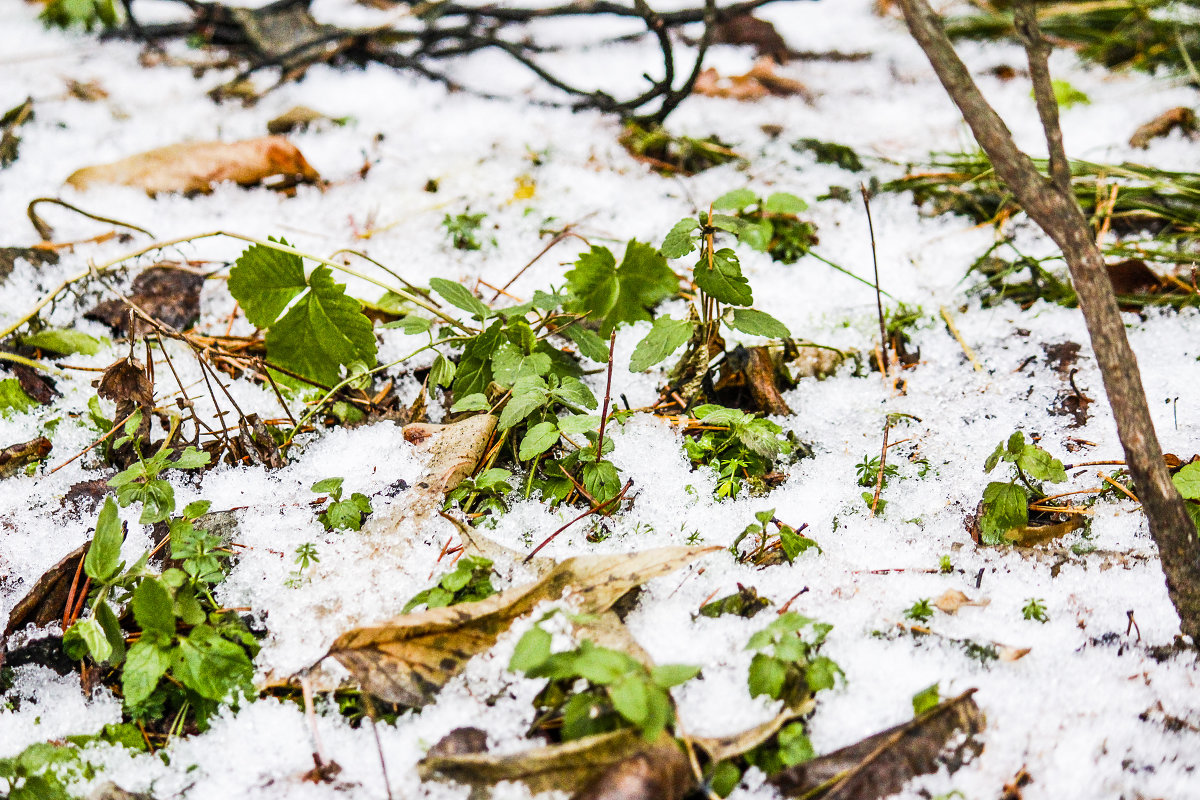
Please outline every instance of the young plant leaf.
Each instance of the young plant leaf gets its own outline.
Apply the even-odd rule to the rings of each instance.
[[[1184,499],[1191,500],[1200,500],[1200,460],[1185,465],[1172,477],[1172,481]]]
[[[120,552],[124,537],[121,523],[117,515],[117,504],[111,496],[106,499],[99,515],[94,536],[84,561],[84,569],[86,574],[98,583],[108,583],[120,572]]]
[[[630,239],[619,267],[608,248],[594,246],[577,260],[574,268],[565,274],[572,297],[564,306],[567,311],[585,314],[600,325],[600,335],[605,338],[616,327],[622,324],[651,319],[650,310],[660,302],[678,292],[678,280],[662,255],[650,245]]]
[[[712,207],[716,209],[740,211],[749,206],[760,202],[758,197],[752,190],[745,188],[733,190],[722,195],[713,202]]]
[[[680,258],[692,252],[697,247],[697,242],[692,232],[699,228],[699,222],[694,218],[685,218],[676,223],[663,241],[660,251],[664,257],[669,259]]]
[[[459,283],[441,278],[431,278],[429,287],[440,296],[452,305],[471,314],[474,318],[483,323],[492,314],[491,310],[468,289]]]
[[[631,357],[629,369],[633,372],[643,372],[667,358],[692,337],[696,324],[690,320],[678,320],[668,317],[659,317],[654,323],[649,333],[638,343]]]
[[[699,288],[718,301],[729,305],[748,306],[753,304],[753,296],[748,281],[742,273],[739,261],[734,251],[728,248],[713,251],[711,268],[707,259],[700,259],[694,270],[694,281]]]
[[[559,431],[555,423],[547,421],[539,423],[528,430],[520,445],[518,456],[521,461],[528,460],[550,449],[559,440]]]
[[[774,339],[781,339],[790,337],[790,332],[784,324],[772,316],[764,312],[752,309],[736,308],[732,310],[732,319],[728,322],[729,326],[744,333]]]
[[[806,202],[792,194],[786,193],[773,193],[765,199],[763,210],[771,214],[790,214],[795,215],[807,210],[808,206]]]

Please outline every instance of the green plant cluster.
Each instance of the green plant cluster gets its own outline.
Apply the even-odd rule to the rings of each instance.
[[[1001,463],[1011,464],[1012,478],[1008,481],[994,481],[985,486],[980,521],[981,538],[984,544],[993,545],[1002,544],[1011,541],[1006,535],[1013,530],[1029,526],[1029,502],[1045,495],[1040,482],[1059,483],[1066,481],[1067,477],[1062,462],[1031,442],[1026,442],[1023,432],[1017,431],[1004,443],[1000,443],[984,464],[984,472],[989,473]]]
[[[802,553],[811,548],[822,551],[816,541],[804,535],[795,528],[775,518],[773,509],[754,513],[757,522],[747,525],[730,546],[730,551],[738,561],[759,564],[765,563],[772,548],[776,545],[790,564]],[[754,547],[748,551],[741,551],[740,546],[748,537],[753,537]],[[771,525],[775,525],[775,533],[771,533]]]
[[[68,788],[73,781],[95,779],[97,772],[96,767],[87,760],[87,749],[89,745],[100,743],[120,746],[135,752],[142,752],[147,749],[144,738],[135,725],[128,723],[106,725],[95,735],[72,735],[55,742],[44,742],[32,744],[14,756],[0,759],[0,793],[9,800],[72,800],[75,796]]]
[[[435,585],[419,592],[410,599],[402,609],[402,613],[406,614],[422,605],[429,609],[451,606],[461,603],[482,600],[497,593],[491,582],[493,562],[489,559],[477,556],[464,555],[459,559],[453,570],[441,576]]]
[[[585,639],[573,650],[551,653],[551,634],[536,624],[518,642],[508,668],[534,678],[548,678],[549,682],[536,701],[545,718],[552,717],[560,721],[559,736],[565,741],[624,728],[635,728],[646,741],[653,741],[674,724],[674,710],[668,690],[693,678],[701,671],[699,667],[674,664],[648,668],[627,653],[598,646]]]
[[[762,477],[772,471],[778,463],[795,449],[795,445],[784,433],[779,425],[767,419],[735,409],[710,404],[697,407],[692,412],[695,419],[711,430],[705,430],[698,438],[684,438],[684,448],[694,467],[708,466],[716,473],[718,482],[714,495],[718,498],[736,498],[744,489],[754,493],[760,492],[766,487]]]
[[[747,189],[740,189],[726,193],[713,202],[713,210],[733,211],[736,218],[744,222],[745,226],[738,234],[739,241],[752,249],[769,254],[775,262],[793,264],[807,254],[818,241],[814,224],[797,216],[809,207],[803,200],[789,193],[774,193],[764,198]]]
[[[108,29],[116,27],[121,18],[113,0],[48,0],[39,17],[47,27],[71,28],[80,27],[89,32],[98,27]]]
[[[358,492],[352,493],[350,497],[343,499],[343,477],[330,477],[312,484],[311,491],[320,494],[328,494],[330,501],[328,507],[318,515],[318,519],[327,531],[342,530],[360,530],[365,520],[373,511],[370,499],[365,495]]]

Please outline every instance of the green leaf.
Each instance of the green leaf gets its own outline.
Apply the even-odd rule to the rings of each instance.
[[[740,242],[759,252],[767,252],[774,235],[774,224],[767,218],[747,223],[740,231],[738,237]]]
[[[491,360],[502,341],[502,322],[496,321],[483,332],[469,339],[464,347],[452,386],[456,396],[461,397],[472,394],[484,394],[492,380]]]
[[[721,761],[712,768],[708,779],[709,789],[722,798],[727,797],[740,784],[742,775],[741,769],[730,761]]]
[[[515,344],[504,342],[494,353],[491,366],[494,380],[501,385],[507,387],[511,386],[518,380],[525,377],[538,377],[547,375],[553,366],[550,357],[544,353],[534,353],[526,356]]]
[[[711,204],[714,209],[732,210],[739,211],[747,207],[759,203],[759,198],[752,190],[745,188],[741,189],[733,190],[722,195]]]
[[[940,698],[939,683],[935,683],[913,695],[912,700],[912,704],[914,716],[918,716],[940,704]]]
[[[86,645],[89,653],[96,662],[101,663],[106,662],[112,653],[112,647],[99,621],[94,618],[90,617],[79,620],[72,628]]]
[[[342,487],[345,479],[341,477],[330,477],[316,482],[309,488],[313,493],[333,495],[337,497],[341,497]]]
[[[194,520],[204,515],[208,512],[212,505],[211,501],[205,500],[198,500],[188,504],[183,510],[182,514],[185,518]]]
[[[685,218],[675,224],[664,240],[660,250],[663,256],[669,259],[680,258],[692,252],[697,247],[697,242],[691,233],[700,227],[698,221],[693,218]]]
[[[218,701],[224,700],[236,689],[251,691],[254,668],[243,647],[224,638],[210,625],[203,624],[194,627],[188,636],[180,639],[172,663],[172,672],[184,685],[206,698]]]
[[[593,361],[606,364],[610,356],[608,342],[594,332],[577,324],[567,327],[562,333],[569,339],[575,343],[581,355]]]
[[[279,320],[285,309],[297,296],[307,288],[302,260],[299,256],[257,244],[249,247],[239,256],[230,272],[228,283],[229,291],[239,303],[251,324],[263,329],[269,328]],[[289,245],[285,239],[270,239],[284,245]]]
[[[130,647],[122,674],[122,686],[126,708],[136,706],[149,698],[171,663],[171,651],[146,638],[136,642]]]
[[[512,388],[512,395],[502,411],[498,424],[498,429],[502,431],[512,427],[523,420],[536,410],[546,405],[549,400],[549,391],[544,381],[537,377],[519,379]]]
[[[1020,431],[1015,431],[1007,441],[1006,461],[1015,461],[1021,454],[1025,447],[1024,434]]]
[[[606,338],[615,327],[622,324],[651,319],[650,310],[661,301],[678,293],[679,287],[678,279],[668,266],[663,255],[651,246],[634,240],[629,240],[619,268],[613,255],[606,247],[594,246],[577,260],[573,269],[565,273],[571,298],[565,305],[566,311],[585,314],[600,326],[600,335]]]
[[[554,446],[559,438],[559,430],[555,423],[547,421],[538,424],[530,428],[521,442],[518,455],[520,460],[525,461],[539,455]]]
[[[590,642],[585,642],[575,662],[576,673],[581,677],[597,685],[606,685],[614,683],[625,675],[637,671],[640,665],[627,654],[606,648],[592,646]]]
[[[93,355],[99,352],[102,346],[109,342],[72,329],[48,329],[21,338],[21,343],[26,346],[37,348],[61,355],[69,355],[76,354]]]
[[[436,358],[431,367],[428,377],[428,381],[430,385],[440,387],[449,387],[455,375],[456,368],[455,364],[443,356],[439,354]]]
[[[779,756],[784,767],[789,767],[804,763],[816,758],[816,753],[802,723],[797,722],[788,725],[781,729],[777,738],[779,749]]]
[[[714,214],[710,219],[710,224],[715,228],[729,232],[739,236],[749,223],[742,218],[728,215]]]
[[[148,480],[143,484],[130,484],[122,488],[118,496],[132,499],[141,502],[143,507],[139,520],[139,524],[152,524],[166,520],[174,513],[175,507],[174,490],[170,483],[162,479]]]
[[[748,685],[751,696],[755,697],[765,695],[773,699],[778,699],[781,695],[787,671],[787,663],[764,653],[757,653],[753,658],[750,665],[748,676]]]
[[[561,380],[560,385],[552,392],[555,397],[570,405],[593,409],[597,408],[598,402],[591,390],[583,383],[574,377],[564,376]]]
[[[1048,452],[1037,446],[1030,444],[1025,446],[1016,462],[1017,466],[1031,478],[1035,480],[1057,483],[1066,481],[1067,477],[1062,462],[1052,457]]]
[[[646,336],[638,343],[631,357],[629,369],[633,372],[643,372],[666,359],[691,338],[696,324],[690,320],[676,320],[669,317],[660,317],[654,321],[653,326]]]
[[[112,666],[119,666],[125,657],[126,651],[123,634],[116,616],[107,603],[101,602],[94,607],[95,619],[100,623],[111,648],[111,653],[107,660]]]
[[[471,411],[487,411],[491,407],[485,395],[481,393],[475,393],[463,397],[454,403],[451,408],[451,412],[456,413]]]
[[[528,672],[542,665],[550,656],[550,650],[552,638],[550,633],[536,625],[521,636],[515,648],[509,663],[508,670],[516,672]]]
[[[460,283],[439,278],[431,278],[430,283],[431,289],[452,305],[467,312],[482,323],[491,315],[491,310],[468,289]]]
[[[599,426],[600,419],[599,415],[579,415],[564,416],[558,420],[558,427],[561,432],[568,435],[578,435],[597,430]]]
[[[14,378],[7,378],[0,381],[0,413],[7,416],[9,412],[23,413],[36,408],[40,405],[23,391],[18,380]]]
[[[664,689],[679,685],[697,676],[702,668],[698,666],[679,664],[658,665],[651,669],[651,677],[655,684]]]
[[[644,677],[634,674],[623,678],[609,688],[609,696],[616,711],[628,721],[639,727],[646,723],[650,714],[648,686]]]
[[[432,320],[414,315],[408,315],[380,326],[387,329],[398,328],[406,335],[413,335],[424,334],[431,330],[433,324]]]
[[[616,468],[611,462],[604,460],[598,461],[588,461],[583,465],[582,474],[582,484],[591,496],[601,503],[608,501],[617,495],[621,487],[621,480]]]
[[[790,332],[786,326],[775,318],[765,312],[751,309],[735,308],[732,314],[732,320],[728,322],[730,327],[747,334],[774,339],[781,339],[790,337]]]
[[[135,620],[144,631],[154,631],[167,636],[173,635],[176,628],[172,597],[164,585],[154,578],[144,578],[133,594],[132,605]]]
[[[766,198],[763,208],[765,212],[773,214],[789,214],[793,215],[801,213],[809,208],[807,203],[798,197],[789,193],[774,193]]]
[[[169,462],[169,467],[176,469],[196,469],[208,465],[211,460],[210,454],[193,446],[188,446],[178,454],[174,461]]]
[[[981,538],[984,544],[993,545],[1004,543],[1006,533],[1013,529],[1028,526],[1028,497],[1025,490],[1014,483],[991,482],[986,486],[983,496],[983,513],[980,521],[981,529]]]
[[[1172,476],[1172,480],[1177,489],[1186,500],[1200,500],[1200,460],[1185,465]]]
[[[92,542],[85,557],[84,564],[85,573],[98,583],[109,583],[115,578],[121,569],[120,552],[124,537],[122,526],[117,514],[117,506],[111,495],[106,500],[100,512]]]
[[[806,671],[806,681],[811,691],[815,692],[834,688],[837,674],[841,674],[841,670],[835,662],[823,655],[814,659],[809,665]]]
[[[753,296],[748,281],[743,275],[736,255],[732,249],[723,248],[712,253],[712,266],[710,267],[707,259],[700,259],[694,270],[694,281],[699,288],[717,301],[731,305],[744,306],[753,305]]]
[[[995,467],[997,465],[1004,454],[1004,444],[1002,443],[997,445],[996,449],[992,453],[985,461],[984,468],[984,473],[990,473]]]

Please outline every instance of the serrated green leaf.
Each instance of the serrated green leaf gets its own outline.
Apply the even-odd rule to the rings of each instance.
[[[444,356],[439,354],[434,361],[431,367],[428,377],[428,383],[433,386],[442,387],[447,387],[452,383],[456,370],[455,364]]]
[[[661,254],[667,259],[680,258],[692,252],[697,247],[697,240],[691,233],[700,227],[698,221],[693,218],[685,218],[676,223],[665,238],[660,249]]]
[[[984,544],[991,545],[1003,544],[1006,540],[1004,536],[1008,531],[1028,525],[1028,497],[1025,490],[1014,483],[991,482],[986,486],[983,496],[983,512],[980,520],[981,538]]]
[[[99,583],[109,583],[120,571],[120,552],[124,537],[122,526],[117,514],[117,505],[113,498],[109,495],[99,514],[95,532],[84,561],[84,570],[87,575]]]
[[[575,663],[576,674],[598,686],[612,684],[625,675],[638,670],[640,665],[627,654],[606,648],[593,646],[588,641],[581,648]]]
[[[619,325],[652,318],[649,311],[660,302],[678,292],[678,280],[660,253],[650,245],[630,239],[620,265],[616,264],[614,256],[607,248],[594,246],[577,260],[574,268],[565,274],[572,298],[564,305],[566,311],[584,314],[600,325],[600,336],[606,336]]]
[[[730,191],[722,195],[711,204],[714,209],[734,210],[739,211],[760,201],[758,197],[752,190],[745,188]]]
[[[138,705],[150,697],[162,677],[170,666],[172,655],[169,649],[164,648],[147,638],[134,643],[129,649],[122,674],[122,685],[125,705],[129,707]]]
[[[753,304],[753,296],[748,281],[742,273],[739,261],[734,251],[728,248],[723,248],[712,253],[712,264],[710,268],[708,259],[701,258],[694,270],[694,281],[699,288],[718,301],[729,305],[748,306]]]
[[[461,397],[474,394],[484,394],[492,380],[491,359],[503,341],[502,336],[503,323],[496,321],[483,332],[470,338],[464,346],[452,386],[456,396]]]
[[[648,720],[650,713],[649,693],[646,681],[641,676],[631,675],[619,681],[609,688],[609,695],[615,710],[624,718],[638,727],[642,727]]]
[[[460,283],[440,278],[431,278],[430,283],[431,289],[452,305],[471,314],[474,318],[482,322],[492,315],[491,310],[468,289]]]
[[[99,352],[102,346],[109,342],[72,329],[48,329],[21,338],[21,344],[37,348],[61,355],[69,355],[76,354],[93,355]]]
[[[752,698],[764,695],[777,700],[781,695],[787,671],[787,663],[763,653],[758,653],[752,658],[748,675],[748,687]]]
[[[992,453],[985,461],[984,468],[985,473],[990,473],[999,462],[1004,453],[1004,444],[1002,443],[997,445],[996,449]]]
[[[766,252],[769,247],[774,236],[774,225],[769,219],[762,219],[753,222],[749,222],[739,231],[738,238],[740,242],[759,252]]]
[[[490,409],[490,404],[484,394],[480,393],[475,393],[463,397],[454,403],[451,408],[451,412],[456,413],[471,411],[486,411]]]
[[[559,432],[555,423],[546,421],[531,427],[521,442],[518,455],[520,460],[526,461],[550,449],[559,440]]]
[[[564,416],[558,420],[558,428],[564,433],[568,435],[577,435],[598,429],[600,419],[599,415],[588,415],[580,414],[578,415]]]
[[[570,340],[576,344],[581,355],[593,361],[606,364],[610,356],[608,342],[594,332],[577,324],[566,327],[563,332]]]
[[[287,306],[302,292],[307,288],[302,260],[299,256],[256,244],[246,249],[238,258],[230,272],[228,286],[230,292],[241,306],[251,324],[263,329],[269,328],[278,321]],[[279,244],[289,245],[285,238],[276,240]]]
[[[690,320],[678,320],[668,317],[658,317],[645,337],[637,345],[631,357],[629,368],[631,372],[643,372],[669,357],[692,337],[696,323]]]
[[[512,388],[512,395],[502,411],[498,424],[498,429],[503,431],[522,421],[536,410],[546,405],[549,400],[549,391],[544,381],[540,378],[533,377],[519,379]]]
[[[719,214],[714,214],[710,219],[710,225],[715,228],[740,236],[741,232],[750,224],[746,221],[739,217]]]
[[[157,632],[166,636],[173,635],[176,628],[172,597],[164,585],[154,578],[144,578],[133,594],[132,605],[135,620],[142,629]]]
[[[764,312],[752,309],[734,308],[732,312],[732,318],[728,323],[730,327],[747,334],[774,339],[781,339],[790,337],[790,332],[784,324],[772,316]]]
[[[565,403],[590,409],[597,408],[598,402],[594,394],[584,383],[573,377],[566,376],[561,379],[559,386],[553,390],[553,394]]]
[[[114,613],[105,601],[95,606],[95,617],[103,630],[111,648],[111,652],[107,660],[110,665],[115,667],[120,666],[125,657],[126,651],[124,640],[124,634]]]
[[[399,319],[382,325],[381,328],[388,329],[399,328],[405,335],[414,335],[427,333],[433,326],[432,320],[425,318],[412,315],[408,315]]]
[[[331,477],[315,482],[309,489],[314,493],[334,495],[340,497],[342,488],[345,479],[341,477]]]
[[[1028,476],[1034,480],[1058,483],[1066,481],[1067,477],[1062,462],[1052,457],[1048,452],[1037,446],[1031,444],[1025,446],[1016,462],[1017,466]]]
[[[78,620],[73,627],[75,632],[86,645],[89,653],[93,659],[99,663],[106,662],[112,653],[112,647],[100,623],[94,618],[90,617]]]
[[[764,212],[775,214],[800,214],[808,208],[807,203],[798,197],[788,193],[774,193],[766,198],[763,207]]]
[[[545,376],[550,372],[553,365],[549,356],[544,353],[533,353],[526,356],[518,346],[506,341],[499,346],[493,355],[491,366],[494,381],[505,387],[512,386],[519,378]]]
[[[193,446],[188,446],[176,456],[173,461],[168,462],[168,467],[176,469],[196,469],[208,465],[211,460],[210,454]]]
[[[1185,465],[1172,476],[1172,481],[1183,498],[1189,500],[1200,500],[1200,460]]]
[[[211,625],[203,624],[194,627],[187,637],[181,638],[173,654],[172,673],[186,686],[206,698],[219,701],[224,700],[237,689],[252,690],[253,666],[245,650],[240,645],[223,638]]]

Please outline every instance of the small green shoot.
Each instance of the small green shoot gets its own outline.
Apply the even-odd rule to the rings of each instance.
[[[492,568],[492,560],[476,556],[463,556],[458,560],[454,570],[441,576],[433,587],[423,590],[412,597],[401,611],[405,614],[422,605],[429,609],[449,606],[461,603],[481,600],[497,593],[491,582]]]
[[[1000,463],[1010,463],[1013,477],[1007,482],[991,482],[985,487],[980,525],[981,537],[984,544],[993,545],[1011,542],[1010,532],[1029,526],[1028,506],[1031,500],[1046,495],[1040,482],[1061,483],[1067,479],[1063,464],[1043,449],[1030,442],[1026,442],[1022,432],[1017,431],[1010,436],[1006,443],[1000,443],[984,463],[984,471],[989,473]]]
[[[925,712],[938,706],[941,701],[939,683],[935,683],[913,695],[912,700],[912,704],[914,716],[919,716]]]
[[[1043,600],[1039,598],[1029,598],[1022,608],[1022,615],[1024,620],[1029,621],[1035,621],[1044,624],[1050,620]]]
[[[914,602],[912,606],[905,610],[904,617],[922,624],[927,622],[933,618],[934,611],[929,598],[923,598]]]
[[[360,530],[366,518],[373,510],[370,500],[366,495],[356,492],[344,500],[342,489],[344,479],[340,477],[331,477],[312,484],[311,491],[320,494],[327,494],[331,501],[328,507],[318,515],[318,519],[327,531],[342,530]]]
[[[756,651],[751,663],[748,676],[748,687],[752,697],[764,695],[774,700],[783,700],[789,708],[799,708],[819,691],[833,688],[839,675],[844,676],[839,666],[829,658],[818,654],[832,626],[803,616],[795,612],[786,612],[751,636],[746,649]]]
[[[480,213],[476,214],[462,213],[453,216],[446,214],[441,223],[451,244],[455,249],[469,251],[477,251],[483,248],[478,238],[486,213]]]

